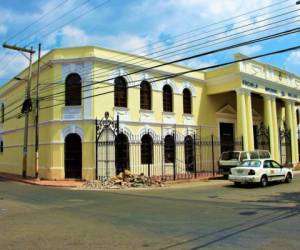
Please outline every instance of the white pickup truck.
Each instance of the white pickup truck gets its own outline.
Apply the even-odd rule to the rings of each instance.
[[[223,174],[224,177],[227,178],[229,174],[231,168],[239,166],[244,160],[257,159],[271,159],[271,156],[269,151],[265,150],[256,150],[252,151],[227,151],[222,153],[218,162],[218,165],[220,174]]]

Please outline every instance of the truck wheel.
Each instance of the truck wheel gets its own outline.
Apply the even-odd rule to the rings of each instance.
[[[234,182],[234,184],[236,187],[240,187],[241,185],[241,183],[239,182]]]

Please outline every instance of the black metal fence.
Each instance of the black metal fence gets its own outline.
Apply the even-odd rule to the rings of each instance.
[[[222,143],[216,135],[216,128],[205,129],[201,128],[190,131],[174,126],[161,127],[161,134],[157,135],[154,131],[150,130],[141,135],[132,135],[121,129],[117,131],[112,129],[108,126],[102,128],[97,137],[96,148],[96,171],[96,175],[98,179],[103,179],[112,177],[126,169],[133,174],[142,174],[165,180],[173,180],[197,178],[208,176],[214,176],[219,174],[218,162],[221,152],[221,145]],[[237,140],[232,142],[231,147],[235,150],[242,150],[242,140]]]

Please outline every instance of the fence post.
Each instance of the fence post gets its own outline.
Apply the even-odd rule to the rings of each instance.
[[[215,176],[215,172],[214,157],[214,136],[212,133],[211,137],[212,149],[212,162],[213,172],[213,176]]]
[[[193,154],[194,158],[193,156],[194,160],[193,158],[194,162],[194,177],[197,178],[197,167],[196,162],[197,164],[196,153],[196,135],[194,132],[194,138],[193,143],[194,151],[193,149],[194,156]]]
[[[281,131],[279,128],[279,141],[280,153],[280,157],[281,165],[283,165],[282,149],[282,140],[281,135]]]
[[[161,156],[162,172],[162,179],[164,179],[164,143],[163,132],[163,128],[161,124]]]
[[[243,142],[244,142],[243,136],[241,136],[241,144],[242,148],[241,146],[242,152],[244,150],[244,146]]]
[[[267,130],[268,136],[268,151],[270,152],[271,151],[270,140],[270,130],[269,126]]]
[[[176,180],[176,131],[174,132],[173,133],[174,149],[174,153],[173,168],[173,180]]]
[[[153,149],[153,143],[151,146],[150,144],[150,148],[151,152],[149,152],[147,162],[148,160],[148,177],[150,177],[150,160],[152,156],[153,158],[153,152],[154,154]],[[150,136],[149,129],[148,131],[148,136]]]
[[[96,174],[95,178],[97,181],[98,177],[98,138],[97,134],[98,130],[98,122],[96,117],[95,124],[96,125],[95,128],[96,128],[95,143],[96,153],[95,151],[96,155],[96,163],[95,176]]]

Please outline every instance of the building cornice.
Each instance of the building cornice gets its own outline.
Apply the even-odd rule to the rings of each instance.
[[[74,63],[96,62],[98,62],[106,64],[111,64],[116,66],[117,67],[126,67],[131,69],[140,70],[147,69],[147,67],[139,66],[141,65],[132,64],[124,62],[119,62],[115,60],[105,59],[94,56],[89,56],[91,57],[72,58],[64,59],[53,59],[49,61],[53,64]],[[173,73],[175,74],[179,72],[174,73],[169,71],[156,69],[150,69],[146,71],[153,74],[168,75]],[[204,79],[196,78],[198,77],[193,77],[186,75],[182,75],[177,77],[178,78],[186,79],[187,80],[196,81],[199,83],[204,83]],[[182,69],[186,70],[188,70],[183,67]],[[179,68],[180,66],[175,65]],[[151,61],[150,58],[149,61]],[[204,78],[204,73],[203,76]]]

